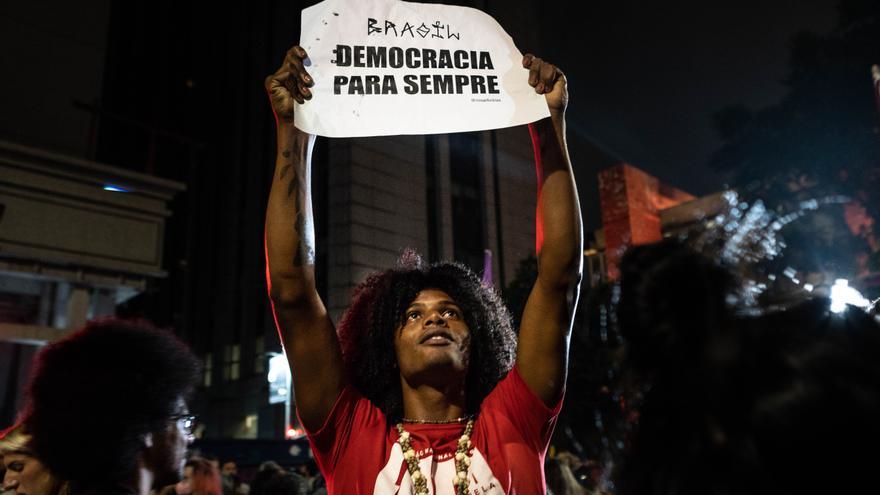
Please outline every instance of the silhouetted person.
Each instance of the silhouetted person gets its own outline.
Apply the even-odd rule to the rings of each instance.
[[[739,288],[735,277],[720,265],[670,240],[658,245],[635,248],[623,259],[619,316],[627,342],[631,369],[638,370],[646,389],[638,427],[616,482],[621,495],[865,493],[873,491],[876,456],[872,453],[880,441],[880,323],[854,306],[839,314],[831,313],[829,299],[813,298],[787,308],[750,316],[735,305]]]
[[[71,493],[120,494],[148,495],[150,489],[176,483],[182,476],[186,448],[192,439],[192,420],[185,402],[199,375],[198,363],[186,345],[171,333],[156,328],[146,322],[107,318],[91,322],[83,328],[44,348],[38,356],[29,391],[27,429],[33,436],[33,447],[39,458],[55,473],[70,483]]]

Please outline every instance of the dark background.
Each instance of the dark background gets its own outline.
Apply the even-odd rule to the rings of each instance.
[[[179,330],[198,352],[218,347],[215,342],[237,342],[262,333],[278,347],[265,295],[263,256],[263,215],[274,154],[274,127],[262,80],[277,68],[286,49],[297,42],[300,10],[315,2],[293,1],[246,2],[120,1],[65,2],[37,0],[0,6],[0,30],[5,47],[0,53],[1,137],[179,181],[188,188],[174,200],[166,233],[165,264],[169,275],[119,311],[125,315],[142,315]],[[876,0],[674,2],[550,2],[499,0],[445,2],[477,7],[495,16],[523,52],[533,52],[559,65],[569,77],[571,103],[568,111],[569,139],[588,231],[600,227],[595,173],[609,164],[589,161],[596,146],[697,197],[720,190],[726,183],[741,186],[801,167],[837,172],[856,154],[877,166],[877,115],[872,99],[868,65],[880,62]],[[585,374],[584,387],[602,388],[608,380],[598,377],[612,358],[603,354]],[[216,391],[212,404],[236,402],[247,384]],[[719,135],[716,114],[732,104],[737,111],[727,113]],[[326,155],[326,140],[320,138],[315,161]],[[824,139],[841,147],[810,148]],[[877,209],[876,194],[864,196],[867,205]],[[581,440],[600,446],[584,433]],[[801,123],[830,125],[817,129]],[[584,402],[582,412],[596,405]],[[858,143],[843,138],[859,135]],[[853,257],[837,249],[839,257]]]

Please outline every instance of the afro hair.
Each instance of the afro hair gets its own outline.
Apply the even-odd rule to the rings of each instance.
[[[464,265],[452,262],[424,264],[417,254],[407,249],[395,268],[372,274],[355,289],[351,306],[341,319],[338,330],[344,360],[351,383],[367,398],[383,411],[391,423],[403,416],[402,394],[396,355],[392,344],[395,330],[403,321],[405,310],[423,289],[436,289],[444,291],[460,306],[471,334],[470,365],[466,377],[466,406],[470,414],[476,412],[482,401],[513,366],[515,357],[516,337],[512,329],[510,314],[500,297],[494,289],[483,284],[478,276]]]
[[[136,469],[138,455],[143,447],[143,436],[150,432],[163,431],[175,413],[181,398],[186,399],[191,392],[199,375],[199,364],[187,346],[170,332],[158,329],[148,322],[106,318],[90,322],[85,327],[46,347],[39,354],[29,388],[29,400],[26,423],[28,431],[32,432],[34,449],[43,463],[62,478],[71,481],[74,490],[114,483],[129,476]]]

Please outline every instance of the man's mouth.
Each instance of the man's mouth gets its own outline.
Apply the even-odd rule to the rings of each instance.
[[[434,330],[426,333],[422,337],[419,344],[432,345],[447,345],[454,342],[451,332],[444,330]]]

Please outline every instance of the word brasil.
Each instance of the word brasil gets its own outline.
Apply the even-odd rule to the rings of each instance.
[[[424,39],[430,34],[431,38],[447,39],[455,39],[460,40],[460,34],[457,32],[452,32],[451,26],[440,23],[440,21],[436,21],[429,27],[423,22],[418,27],[406,21],[398,33],[397,24],[388,20],[384,20],[384,27],[378,24],[378,20],[373,18],[368,18],[367,23],[367,35],[380,34],[384,34],[388,36],[404,37],[408,32],[411,38],[415,38],[415,32]],[[446,37],[444,38],[442,31],[445,27]],[[430,28],[434,28],[433,34]]]
[[[374,46],[358,46],[338,45],[333,52],[337,58],[331,62],[340,67],[371,68],[387,68],[473,70],[495,70],[490,54],[484,51],[444,50]],[[498,75],[459,74],[406,74],[401,76],[403,91],[407,94],[464,94],[466,90],[471,94],[499,94]],[[385,95],[399,93],[398,79],[393,75],[334,75],[334,94],[362,95],[367,94]]]

